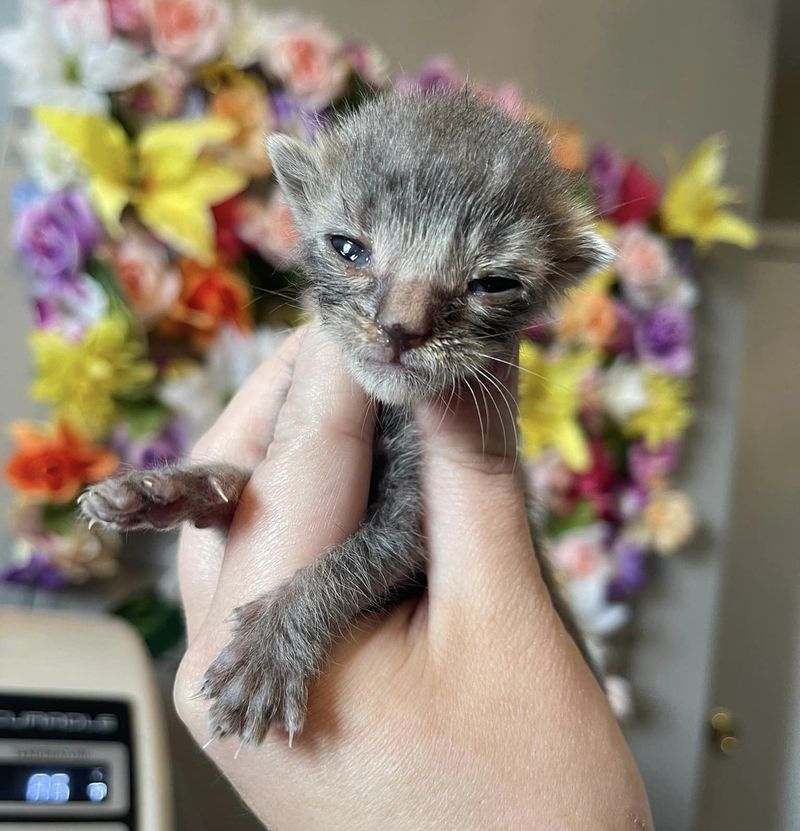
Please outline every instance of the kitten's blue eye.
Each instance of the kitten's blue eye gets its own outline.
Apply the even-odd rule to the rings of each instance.
[[[340,256],[349,262],[359,266],[365,266],[370,264],[370,255],[363,245],[356,241],[340,235],[332,235],[330,241],[332,246]]]
[[[500,294],[507,293],[521,288],[521,284],[516,280],[512,278],[493,276],[484,277],[472,280],[468,283],[468,289],[471,293],[480,294]]]

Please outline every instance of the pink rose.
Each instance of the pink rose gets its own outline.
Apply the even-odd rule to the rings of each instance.
[[[599,522],[591,525],[564,533],[552,544],[550,551],[550,558],[556,569],[568,579],[576,579],[589,576],[606,564],[608,558],[605,543],[605,526]]]
[[[638,223],[630,223],[621,228],[616,239],[617,255],[614,267],[623,283],[623,287],[637,305],[649,306],[659,297],[672,271],[672,265],[668,251],[663,241]]]
[[[263,66],[266,72],[284,83],[289,93],[301,100],[306,107],[324,107],[343,93],[351,72],[351,67],[341,41],[319,22],[288,13],[276,19],[276,24],[264,48]]]
[[[260,253],[262,257],[280,269],[288,267],[296,260],[295,250],[299,237],[289,206],[277,187],[266,202],[250,198],[243,198],[239,206],[238,235],[242,240]]]
[[[112,28],[119,33],[136,37],[140,36],[145,28],[145,22],[143,4],[144,0],[107,0],[109,16]]]
[[[229,25],[229,10],[227,5],[214,0],[144,0],[144,11],[155,49],[162,54],[186,64],[192,65],[212,60],[220,53]]]
[[[137,226],[126,225],[124,239],[108,247],[107,256],[114,269],[123,292],[135,315],[146,325],[153,325],[171,308],[180,293],[181,281],[179,274],[169,263],[167,250],[151,235]]]

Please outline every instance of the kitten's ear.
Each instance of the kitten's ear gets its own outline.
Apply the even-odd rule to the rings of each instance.
[[[281,134],[272,134],[266,138],[266,147],[277,181],[295,213],[306,214],[311,202],[310,192],[312,183],[318,173],[314,151],[310,146],[297,139]]]
[[[615,252],[611,244],[594,229],[588,227],[581,230],[567,248],[561,250],[555,260],[556,276],[571,279],[579,279],[595,271],[609,266],[615,260]]]

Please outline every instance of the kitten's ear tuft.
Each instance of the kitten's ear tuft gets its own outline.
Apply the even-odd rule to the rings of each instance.
[[[615,252],[612,246],[605,238],[592,228],[586,228],[580,231],[568,249],[562,252],[560,257],[556,258],[557,276],[575,279],[579,279],[612,264],[615,258]]]
[[[299,140],[283,134],[272,134],[266,138],[266,148],[277,180],[285,196],[295,212],[306,213],[310,203],[310,188],[318,171],[313,150],[309,145]]]

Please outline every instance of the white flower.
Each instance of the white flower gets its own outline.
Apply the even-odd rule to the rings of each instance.
[[[630,719],[633,714],[634,706],[630,682],[626,679],[617,675],[607,675],[604,679],[604,684],[607,698],[610,706],[617,720],[623,723]]]
[[[36,185],[44,192],[55,192],[82,183],[85,177],[80,165],[75,157],[55,135],[38,122],[34,122],[18,136],[17,146],[27,172]]]
[[[251,66],[259,62],[263,53],[264,44],[270,36],[270,28],[275,25],[273,16],[267,15],[251,2],[245,2],[234,5],[231,15],[231,19],[223,52],[223,58],[228,60],[236,66],[240,68]]]
[[[208,352],[205,365],[192,368],[179,373],[163,382],[158,393],[159,400],[183,418],[189,426],[192,440],[199,438],[213,423],[220,414],[228,400],[263,361],[275,353],[286,336],[287,331],[267,326],[261,327],[253,333],[242,332],[235,328],[226,326],[222,328]]]
[[[153,67],[140,46],[112,36],[104,3],[99,0],[70,0],[55,6],[43,0],[23,0],[20,26],[0,30],[0,60],[9,65],[14,74],[11,86],[13,103],[26,107],[42,104],[95,113],[106,113],[110,107],[106,93],[123,90],[147,79]]]
[[[616,421],[623,423],[647,405],[648,397],[643,374],[640,368],[622,360],[617,360],[605,373],[601,382],[600,395],[606,409]]]
[[[608,583],[611,576],[611,565],[605,565],[597,568],[586,576],[571,580],[566,583],[565,592],[570,605],[582,630],[591,638],[604,638],[616,632],[630,620],[631,614],[630,608],[626,604],[609,602],[607,594]]]

